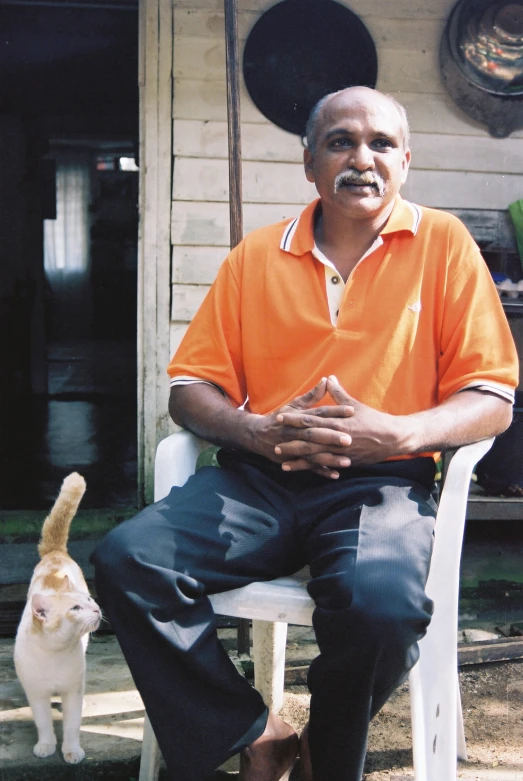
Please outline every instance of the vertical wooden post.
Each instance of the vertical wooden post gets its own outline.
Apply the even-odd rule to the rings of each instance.
[[[173,95],[172,72],[173,50],[173,0],[140,0],[139,7],[140,20],[139,31],[140,44],[139,81],[140,113],[140,176],[138,292],[138,430],[139,504],[153,502],[154,456],[158,442],[169,433],[169,416],[167,410],[165,368],[169,362],[170,280],[171,249],[170,240],[172,174],[172,111]]]
[[[240,71],[238,37],[237,12],[236,0],[224,0],[226,59],[227,102],[228,130],[230,227],[230,244],[232,250],[243,238],[242,199],[242,165],[240,115]]]
[[[241,141],[240,112],[240,72],[237,17],[237,5],[236,0],[224,0],[226,65],[228,136],[229,182],[230,243],[231,250],[243,239],[242,195],[242,164]],[[239,619],[237,637],[237,654],[250,654],[250,643],[249,620]]]

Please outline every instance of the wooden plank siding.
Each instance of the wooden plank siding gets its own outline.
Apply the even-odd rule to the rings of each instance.
[[[441,34],[455,0],[352,0],[347,5],[365,22],[376,44],[378,55],[378,89],[392,94],[407,107],[412,133],[412,166],[402,194],[416,202],[465,214],[465,220],[480,240],[514,249],[514,240],[506,210],[509,203],[523,196],[523,155],[521,151],[522,130],[505,139],[493,139],[484,127],[461,112],[444,90],[439,74],[438,53]],[[177,346],[185,328],[213,280],[229,244],[224,25],[221,0],[174,0],[173,105],[173,145],[174,163],[171,224],[172,263],[171,270],[171,351]],[[315,194],[314,187],[305,181],[302,165],[303,149],[301,139],[274,126],[256,109],[242,84],[242,123],[244,218],[245,232],[264,224],[296,215]],[[273,2],[269,0],[239,0],[240,51],[252,25]]]
[[[414,19],[445,20],[455,4],[455,0],[436,0],[432,3],[428,0],[354,0],[349,7],[356,13],[362,17],[374,17],[391,20],[403,20]],[[223,7],[222,0],[174,0],[176,10],[188,10],[192,12],[203,10],[213,12],[219,15],[223,15]],[[240,9],[243,13],[254,12],[260,14],[275,3],[265,0],[242,0]]]
[[[390,90],[390,94],[402,102],[408,110],[411,129],[418,132],[436,133],[446,135],[482,136],[495,143],[504,142],[508,139],[491,139],[484,127],[462,113],[446,93],[439,94],[436,101],[431,95],[413,92]],[[226,121],[225,81],[218,79],[205,80],[195,79],[190,75],[186,78],[179,78],[174,81],[174,98],[173,115],[175,119],[199,119],[207,122],[214,120]],[[258,111],[250,99],[244,85],[242,85],[242,122],[246,124],[262,124],[273,127]],[[511,139],[523,138],[523,131],[519,130],[511,135]]]
[[[510,202],[518,199],[522,193],[522,175],[518,175],[469,171],[460,171],[458,177],[454,170],[413,169],[402,191],[406,198],[431,206],[441,208],[468,208],[481,209],[488,204],[489,208],[502,209]],[[288,203],[306,204],[316,196],[315,186],[304,180],[302,163],[285,163],[244,161],[243,168],[244,201],[251,204]],[[227,160],[177,157],[176,162],[173,196],[176,201],[228,202],[228,169]]]
[[[442,93],[445,89],[439,77],[437,48],[421,50],[415,48],[417,41],[413,40],[410,48],[378,48],[380,89],[385,92],[396,91],[416,91],[421,81],[429,92]],[[225,54],[221,41],[205,38],[174,35],[174,78],[179,79],[190,73],[193,79],[204,80],[219,80],[218,75],[225,66]],[[411,67],[415,56],[416,68]]]
[[[202,245],[219,246],[225,248],[229,246],[229,217],[228,204],[216,202],[177,201],[173,206],[171,236],[174,247],[178,245]],[[295,216],[303,208],[303,204],[244,204],[244,231],[249,232],[257,227]]]
[[[422,167],[414,164],[417,159],[423,162],[423,169],[448,170],[488,171],[494,173],[523,174],[523,145],[520,138],[511,137],[504,140],[503,149],[497,148],[500,140],[478,135],[471,144],[470,136],[429,132],[411,132],[411,146],[413,157],[413,169]],[[242,123],[242,144],[243,160],[248,161],[302,163],[303,149],[301,141],[297,136],[279,129],[271,123],[258,124],[252,123]],[[226,121],[189,119],[175,119],[173,129],[175,157],[227,159],[227,126]]]

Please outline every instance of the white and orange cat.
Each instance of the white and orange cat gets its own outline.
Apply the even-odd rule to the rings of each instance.
[[[85,491],[85,481],[78,473],[71,473],[63,482],[60,493],[43,526],[38,550],[41,560],[36,567],[29,588],[27,601],[17,633],[14,655],[16,671],[31,707],[38,734],[38,741],[33,749],[34,755],[44,758],[55,752],[57,742],[53,727],[51,696],[62,695],[63,737],[62,750],[65,761],[74,764],[82,761],[85,755],[80,745],[79,738],[85,681],[85,655],[89,634],[98,628],[101,618],[101,611],[89,594],[88,588],[80,568],[67,553],[67,543],[70,525]]]

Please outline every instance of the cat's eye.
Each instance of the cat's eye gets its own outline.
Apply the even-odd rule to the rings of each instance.
[[[70,609],[77,611],[82,609],[81,605],[77,605],[79,604],[75,605]]]

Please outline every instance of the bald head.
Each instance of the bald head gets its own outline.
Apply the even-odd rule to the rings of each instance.
[[[352,99],[373,103],[378,109],[381,102],[387,108],[392,107],[398,116],[403,136],[403,145],[405,149],[409,149],[410,135],[406,109],[396,100],[390,96],[368,87],[356,86],[330,93],[321,98],[313,108],[306,125],[306,133],[307,147],[312,155],[314,155],[318,138],[318,133],[325,114],[328,110],[330,104],[338,99]]]

